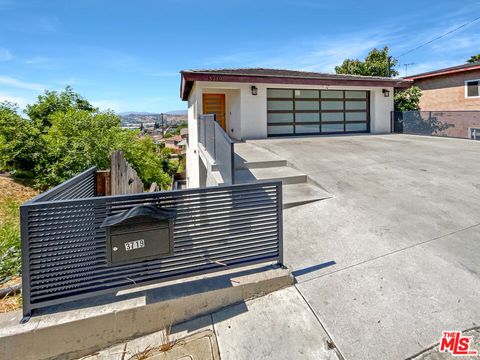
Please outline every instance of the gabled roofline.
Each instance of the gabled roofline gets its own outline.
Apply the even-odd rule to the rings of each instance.
[[[283,84],[306,85],[323,85],[358,86],[387,87],[402,88],[406,88],[412,85],[413,81],[400,78],[392,78],[368,77],[347,75],[311,73],[316,77],[278,75],[269,75],[265,74],[259,75],[223,73],[220,71],[209,71],[187,70],[181,72],[181,81],[180,96],[182,100],[188,100],[189,95],[195,81],[226,82],[251,83]]]
[[[451,67],[436,70],[428,72],[418,74],[405,77],[405,79],[410,80],[415,80],[433,77],[448,75],[456,73],[466,72],[467,71],[480,70],[480,63],[475,63],[473,64],[467,64]]]

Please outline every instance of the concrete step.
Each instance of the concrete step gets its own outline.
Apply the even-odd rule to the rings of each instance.
[[[316,201],[327,199],[332,197],[332,195],[315,185],[307,183],[300,184],[283,185],[283,208],[285,209],[297,206]]]
[[[235,153],[235,169],[249,169],[260,168],[279,167],[287,165],[287,161],[267,150],[251,144],[247,142],[248,143],[237,143],[234,145]]]
[[[282,180],[284,185],[289,184],[293,184],[306,183],[307,179],[307,175],[297,170],[290,167],[284,166],[279,167],[259,168],[236,170],[235,173],[235,183],[245,183],[254,182],[257,180]]]

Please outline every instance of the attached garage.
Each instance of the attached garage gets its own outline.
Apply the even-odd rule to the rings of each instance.
[[[370,92],[365,90],[327,90],[305,89],[289,89],[267,88],[267,136],[274,136],[346,133],[361,133],[370,131],[370,116],[369,111]]]
[[[281,136],[360,133],[386,133],[391,131],[390,113],[393,109],[394,88],[407,88],[412,82],[401,79],[340,74],[330,74],[291,70],[256,68],[248,69],[227,69],[193,70],[182,71],[181,98],[189,101],[189,133],[191,137],[196,133],[198,116],[202,114],[213,114],[227,135],[237,141]]]

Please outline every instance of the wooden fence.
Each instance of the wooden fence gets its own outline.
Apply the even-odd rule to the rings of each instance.
[[[112,153],[110,160],[110,170],[97,171],[97,194],[102,195],[115,195],[140,193],[144,192],[144,185],[137,173],[126,160],[122,151],[116,151]]]

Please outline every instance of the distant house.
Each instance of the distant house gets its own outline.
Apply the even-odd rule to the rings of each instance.
[[[183,139],[187,139],[188,135],[188,128],[184,128],[180,129],[180,135],[182,138]]]
[[[175,152],[179,153],[182,152],[182,148],[184,144],[184,143],[183,139],[181,135],[177,135],[167,138],[165,138],[164,143],[165,143],[165,147],[171,149]]]
[[[405,79],[414,81],[412,82],[421,89],[423,94],[420,100],[420,106],[421,110],[430,111],[453,110],[480,110],[480,63],[474,64],[466,64],[437,70],[406,77]]]

